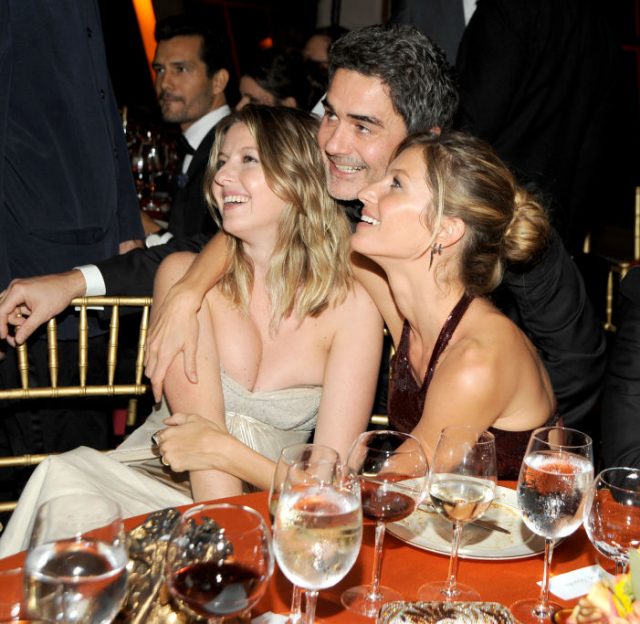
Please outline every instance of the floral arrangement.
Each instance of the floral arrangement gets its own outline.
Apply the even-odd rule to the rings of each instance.
[[[612,581],[600,581],[593,586],[587,596],[580,600],[568,619],[566,624],[640,624],[640,550],[631,550],[629,561],[630,573],[615,576]]]

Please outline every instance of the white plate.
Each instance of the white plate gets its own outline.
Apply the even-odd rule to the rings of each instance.
[[[459,552],[461,558],[485,560],[489,559],[500,560],[527,558],[544,552],[544,538],[536,535],[529,530],[521,519],[516,500],[516,491],[497,485],[494,502],[480,519],[496,524],[510,531],[509,535],[496,531],[489,531],[467,524],[463,530]],[[387,529],[391,534],[415,547],[441,554],[450,555],[452,524],[435,512],[427,513],[417,510],[410,516],[401,521],[387,525]]]

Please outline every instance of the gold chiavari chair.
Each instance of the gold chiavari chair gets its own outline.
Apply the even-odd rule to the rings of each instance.
[[[58,355],[57,322],[54,317],[47,324],[48,366],[50,385],[45,387],[29,387],[29,357],[26,343],[16,348],[21,388],[0,389],[0,400],[53,399],[75,397],[103,397],[132,396],[128,404],[127,425],[134,426],[137,413],[137,398],[147,392],[148,385],[142,383],[145,347],[148,328],[150,307],[152,303],[152,297],[118,297],[101,296],[75,298],[70,305],[78,310],[78,363],[79,385],[71,386],[59,386],[58,381],[59,360]],[[106,357],[107,377],[104,384],[87,384],[89,340],[89,327],[87,310],[96,307],[111,308]],[[118,360],[118,341],[120,329],[120,313],[122,308],[141,308],[141,313],[137,341],[134,373],[132,383],[115,383]],[[35,466],[46,458],[48,454],[30,454],[12,457],[0,457],[0,468]],[[0,512],[11,511],[15,506],[15,502],[0,503]]]
[[[632,257],[623,258],[615,257],[610,254],[597,254],[605,265],[606,281],[604,308],[604,314],[603,327],[607,332],[616,332],[615,317],[615,309],[620,283],[631,268],[640,262],[640,185],[635,190],[633,237],[633,252]],[[585,239],[583,247],[583,254],[592,254],[592,241],[589,234]]]

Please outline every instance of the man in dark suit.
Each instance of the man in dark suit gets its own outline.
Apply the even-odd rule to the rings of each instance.
[[[157,46],[152,66],[155,72],[155,88],[164,121],[179,124],[182,132],[177,150],[182,157],[180,173],[177,177],[168,228],[168,232],[175,236],[191,236],[201,233],[211,235],[218,229],[210,214],[203,194],[203,182],[209,153],[215,137],[215,126],[220,120],[231,112],[226,102],[225,91],[229,78],[222,36],[203,24],[184,16],[173,16],[158,22],[155,32]]]
[[[0,2],[0,198],[0,289],[5,288],[12,279],[68,269],[79,264],[99,261],[127,251],[142,241],[143,233],[121,122],[107,67],[100,16],[97,0],[10,0]],[[109,443],[108,414],[105,404],[82,399],[82,404],[62,399],[54,405],[44,401],[7,403],[0,406],[0,455],[62,451],[83,444],[101,448]],[[79,348],[71,338],[77,334],[73,317],[59,323],[60,384],[76,383],[77,369],[65,355],[74,355]],[[49,383],[46,342],[35,335],[29,352],[30,376],[33,385]],[[9,351],[3,362],[4,345],[0,340],[0,387],[15,387],[15,353]],[[96,350],[89,348],[90,376],[97,371],[92,359]],[[94,337],[91,345],[101,342],[99,336]]]

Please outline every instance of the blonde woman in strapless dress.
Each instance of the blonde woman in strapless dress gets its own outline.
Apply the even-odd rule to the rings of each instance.
[[[62,493],[96,492],[119,501],[126,516],[185,503],[235,495],[252,488],[268,489],[276,460],[283,446],[311,439],[333,447],[344,456],[356,436],[366,428],[371,411],[381,354],[382,320],[366,289],[353,280],[349,262],[349,226],[344,214],[327,193],[321,156],[315,137],[318,121],[300,110],[249,106],[219,122],[206,180],[209,200],[227,236],[228,263],[222,267],[223,277],[207,295],[200,309],[196,384],[186,377],[181,357],[176,359],[164,382],[166,405],[109,457],[85,448],[48,460],[35,471],[0,541],[0,557],[25,547],[36,505]],[[181,253],[168,257],[158,271],[152,317],[174,283],[185,275],[195,256]]]

